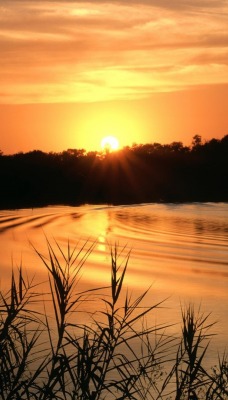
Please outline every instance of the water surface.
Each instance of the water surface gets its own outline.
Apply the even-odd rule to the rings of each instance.
[[[110,245],[118,243],[121,248],[125,246],[125,254],[131,249],[126,286],[136,294],[152,285],[146,304],[152,304],[167,298],[164,309],[155,312],[154,320],[173,322],[180,320],[180,303],[193,302],[198,306],[200,302],[203,311],[212,313],[211,321],[220,321],[213,329],[219,336],[213,340],[212,359],[218,350],[223,350],[227,344],[228,275],[228,203],[196,203],[192,204],[146,204],[126,206],[89,205],[77,207],[52,207],[11,211],[7,210],[0,211],[0,233],[1,275],[0,284],[1,289],[6,287],[10,274],[12,265],[17,266],[21,263],[29,274],[35,274],[37,281],[45,281],[47,276],[46,271],[33,249],[31,243],[43,254],[47,254],[45,234],[50,240],[54,239],[65,249],[68,241],[79,248],[87,241],[87,247],[96,242],[95,247],[84,267],[81,282],[86,288],[110,283]],[[93,307],[100,307],[97,303]]]

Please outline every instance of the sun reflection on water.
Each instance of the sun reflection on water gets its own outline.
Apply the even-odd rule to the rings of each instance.
[[[149,303],[169,297],[168,306],[175,310],[170,316],[176,315],[181,301],[202,303],[207,311],[212,313],[215,320],[221,321],[219,329],[222,333],[221,343],[228,342],[227,318],[228,298],[227,294],[228,280],[227,260],[228,256],[228,227],[227,216],[228,204],[212,205],[197,204],[175,205],[152,204],[134,206],[114,207],[105,205],[74,207],[49,207],[41,209],[10,211],[2,211],[0,215],[0,244],[1,266],[0,289],[7,287],[11,274],[12,264],[16,268],[22,263],[25,270],[31,275],[35,274],[37,282],[47,282],[47,272],[38,259],[30,243],[44,255],[48,255],[45,236],[51,240],[56,240],[61,247],[66,248],[68,242],[79,249],[87,242],[87,249],[94,243],[95,247],[83,267],[80,283],[84,288],[110,285],[110,247],[117,244],[120,249],[126,246],[125,252],[132,250],[126,280],[126,286],[134,293],[138,293],[152,285],[151,294],[147,297]],[[94,310],[98,309],[100,304],[97,299],[93,304]],[[162,315],[160,309],[158,317]]]

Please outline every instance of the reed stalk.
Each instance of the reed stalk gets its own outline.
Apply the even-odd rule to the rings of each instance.
[[[47,269],[50,292],[50,302],[45,302],[45,310],[53,309],[53,318],[46,311],[42,314],[34,311],[34,303],[43,300],[33,279],[29,280],[20,266],[17,276],[12,272],[10,288],[8,292],[0,292],[0,400],[36,400],[57,399],[73,400],[134,399],[195,400],[202,399],[215,400],[228,399],[228,366],[226,354],[218,358],[218,365],[210,370],[206,369],[204,362],[212,335],[209,330],[214,326],[209,321],[209,315],[205,315],[191,304],[181,308],[182,321],[181,338],[168,335],[169,324],[164,323],[154,326],[149,323],[151,314],[159,307],[163,306],[163,301],[145,308],[144,301],[150,289],[135,297],[125,288],[125,280],[130,256],[130,252],[115,246],[110,250],[111,262],[110,284],[105,287],[83,291],[79,290],[82,268],[86,268],[85,263],[96,244],[87,242],[78,250],[77,246],[71,247],[69,241],[65,251],[55,241],[54,246],[47,240],[48,258],[35,249],[42,263]],[[95,313],[88,313],[90,322],[82,323],[80,316],[81,310],[92,300],[98,299],[103,306]]]

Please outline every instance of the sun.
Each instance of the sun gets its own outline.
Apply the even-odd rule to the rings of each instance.
[[[118,150],[119,146],[119,142],[117,138],[114,136],[105,136],[101,141],[101,147],[103,151],[109,152],[113,151]]]

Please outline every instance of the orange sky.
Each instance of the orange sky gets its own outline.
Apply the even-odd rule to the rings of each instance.
[[[179,140],[189,145],[193,135],[200,134],[206,140],[213,137],[220,138],[228,133],[228,33],[227,29],[228,13],[228,0],[170,0],[114,1],[94,0],[90,2],[82,1],[54,1],[8,0],[0,4],[0,148],[5,154],[38,149],[45,151],[60,151],[70,148],[100,149],[100,140],[107,135],[118,136],[121,146],[149,142],[168,143]]]

